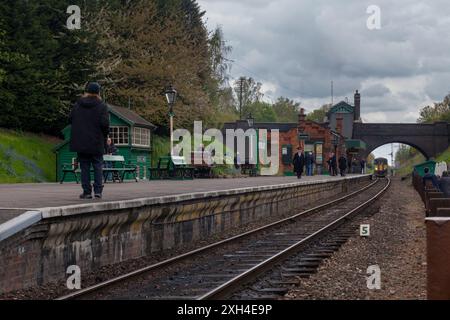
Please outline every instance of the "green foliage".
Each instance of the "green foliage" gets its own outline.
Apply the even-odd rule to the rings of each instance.
[[[250,104],[246,106],[246,116],[250,115],[254,118],[256,122],[277,122],[277,115],[274,110],[272,105],[268,103],[264,102],[257,101]]]
[[[13,53],[14,57],[10,56],[3,65],[3,80],[0,90],[0,112],[2,116],[0,120],[0,126],[36,132],[57,133],[66,123],[67,114],[71,103],[93,71],[92,61],[95,50],[95,42],[93,36],[83,31],[69,31],[65,25],[68,16],[66,15],[67,2],[58,0],[29,1],[23,0],[5,0],[0,3],[0,21],[2,21],[4,32],[2,50]]]
[[[331,107],[331,105],[330,104],[326,104],[321,107],[309,113],[306,118],[307,120],[322,123],[327,114]]]
[[[418,120],[419,123],[432,123],[438,121],[445,121],[450,122],[450,94],[444,98],[442,102],[436,103],[432,106],[427,106],[421,109],[420,113],[420,117]]]
[[[55,170],[56,164],[56,159],[53,148],[57,142],[55,139],[49,139],[48,137],[22,133],[18,132],[4,130],[0,130],[0,183],[45,182],[43,181],[53,182],[57,179]]]
[[[437,157],[436,161],[441,162],[443,161],[447,163],[450,163],[450,148],[449,148]]]
[[[280,97],[276,100],[278,101],[273,105],[273,109],[276,115],[277,122],[297,122],[298,118],[298,114],[300,110],[300,103],[298,103],[294,101],[284,97]]]

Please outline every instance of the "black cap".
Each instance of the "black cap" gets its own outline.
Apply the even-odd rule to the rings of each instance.
[[[92,94],[100,94],[101,87],[99,83],[95,82],[92,82],[88,84],[86,88],[86,92]]]

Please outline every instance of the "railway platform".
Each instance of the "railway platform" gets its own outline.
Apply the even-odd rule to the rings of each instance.
[[[296,212],[308,204],[346,192],[368,183],[370,175],[350,175],[345,177],[316,176],[299,179],[295,177],[267,177],[182,181],[142,181],[138,183],[108,184],[105,188],[103,200],[78,200],[81,189],[78,184],[38,184],[0,185],[0,270],[0,293],[60,279],[66,277],[66,268],[71,265],[77,265],[88,271],[101,266],[137,258],[198,241],[256,220]]]

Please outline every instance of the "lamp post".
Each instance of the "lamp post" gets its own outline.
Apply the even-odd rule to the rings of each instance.
[[[170,129],[170,155],[173,155],[173,121],[174,113],[173,108],[176,101],[177,96],[177,92],[173,87],[171,84],[167,89],[166,87],[165,94],[166,98],[169,105],[169,109]]]
[[[252,148],[255,149],[256,149],[256,163],[255,170],[256,170],[255,174],[258,174],[260,168],[259,161],[259,132],[258,128],[255,128],[256,136],[256,148]],[[246,120],[250,129],[254,127],[254,119],[252,115],[250,114],[249,113]]]

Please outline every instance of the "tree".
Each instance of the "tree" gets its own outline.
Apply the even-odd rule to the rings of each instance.
[[[442,102],[436,103],[432,106],[426,106],[420,110],[420,116],[418,120],[419,123],[432,123],[438,121],[446,121],[450,122],[450,94],[444,98]]]
[[[57,0],[30,1],[22,0],[5,0],[0,3],[0,19],[4,33],[2,46],[4,51],[9,53],[7,58],[2,54],[3,83],[0,89],[0,112],[2,116],[0,120],[0,126],[37,132],[56,134],[65,126],[70,104],[87,81],[93,70],[93,63],[95,48],[94,36],[82,30],[78,31],[68,30],[65,25],[67,4],[63,1]]]
[[[251,112],[250,107],[251,104],[261,101],[263,95],[261,92],[262,83],[256,82],[253,78],[241,77],[234,83],[234,90],[236,98],[237,104],[238,104],[237,109],[241,117],[245,117]]]
[[[297,122],[299,110],[300,108],[300,103],[294,101],[287,98],[281,97],[277,98],[277,102],[273,105],[273,109],[276,115],[276,121],[279,122]]]
[[[217,108],[212,99],[212,92],[217,95],[218,85],[213,76],[208,41],[208,35],[201,19],[202,13],[193,1],[161,1],[139,0],[115,10],[101,10],[90,18],[89,29],[99,33],[100,52],[103,58],[98,65],[98,76],[106,89],[107,102],[128,106],[149,120],[159,126],[161,133],[166,133],[168,126],[168,108],[163,92],[166,85],[173,84],[180,96],[175,106],[175,127],[191,128],[194,120],[202,120],[208,125],[214,122]]]
[[[246,117],[250,115],[258,122],[276,122],[277,120],[277,116],[274,110],[272,105],[266,102],[258,101],[256,101],[246,106]]]
[[[325,118],[331,107],[331,104],[326,104],[321,107],[309,113],[306,118],[307,120],[314,121],[321,123],[323,122]]]

